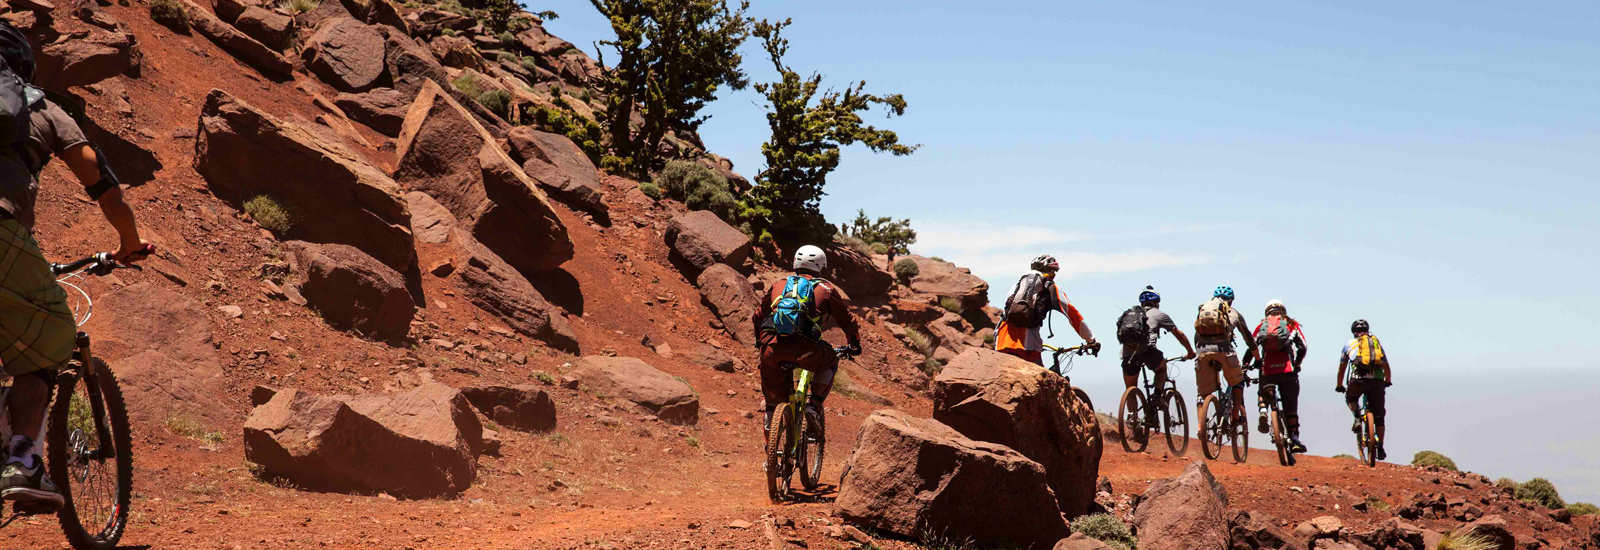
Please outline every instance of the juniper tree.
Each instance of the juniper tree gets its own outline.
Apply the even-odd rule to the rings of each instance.
[[[839,224],[840,232],[846,235],[855,237],[871,245],[882,245],[897,254],[909,254],[908,246],[916,242],[916,232],[911,228],[909,218],[895,222],[892,217],[886,216],[870,219],[863,210],[858,209],[858,216],[848,224]]]

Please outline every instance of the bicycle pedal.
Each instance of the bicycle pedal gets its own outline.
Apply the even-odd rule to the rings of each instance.
[[[60,509],[60,506],[44,501],[13,501],[13,512],[20,515],[48,515],[57,513]]]

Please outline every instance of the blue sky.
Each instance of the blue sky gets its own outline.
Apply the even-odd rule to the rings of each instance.
[[[1065,266],[1064,289],[1103,337],[1145,284],[1154,284],[1182,326],[1215,285],[1232,285],[1253,323],[1267,299],[1280,298],[1307,327],[1312,355],[1306,376],[1307,441],[1319,455],[1349,452],[1348,421],[1331,389],[1336,356],[1352,319],[1368,318],[1394,356],[1392,456],[1434,448],[1491,477],[1551,477],[1570,499],[1600,501],[1600,442],[1593,435],[1600,413],[1586,393],[1600,387],[1600,291],[1596,290],[1600,155],[1600,34],[1600,4],[1576,2],[1234,3],[768,1],[751,6],[754,17],[792,18],[790,66],[822,72],[835,87],[865,78],[870,92],[906,94],[907,116],[882,122],[922,150],[901,159],[852,147],[829,182],[823,211],[838,221],[863,208],[871,215],[910,217],[922,238],[913,250],[968,266],[1002,292],[1040,252],[1055,254]],[[760,144],[768,136],[759,95],[747,89],[712,103],[702,134],[709,147],[752,178],[761,168]],[[550,30],[588,50],[611,31],[586,0],[540,3],[561,14]],[[1118,388],[1115,360],[1095,359],[1081,363],[1073,377],[1101,401],[1114,401]],[[753,81],[774,78],[756,43],[744,48]],[[1504,437],[1539,439],[1507,447]],[[1191,397],[1193,372],[1181,378]]]

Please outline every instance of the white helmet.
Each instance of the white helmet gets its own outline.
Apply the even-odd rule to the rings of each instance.
[[[817,246],[807,245],[798,249],[795,254],[793,268],[797,271],[806,270],[821,275],[827,266],[827,259],[823,250]]]
[[[1286,306],[1281,300],[1273,299],[1266,304],[1265,310],[1269,312],[1276,308],[1284,310],[1286,313]]]

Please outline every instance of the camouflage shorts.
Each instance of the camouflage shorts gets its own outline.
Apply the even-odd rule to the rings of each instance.
[[[14,219],[2,219],[0,223],[0,346],[0,362],[8,375],[17,376],[43,369],[60,369],[73,353],[77,327],[64,290],[55,280],[31,232]]]

